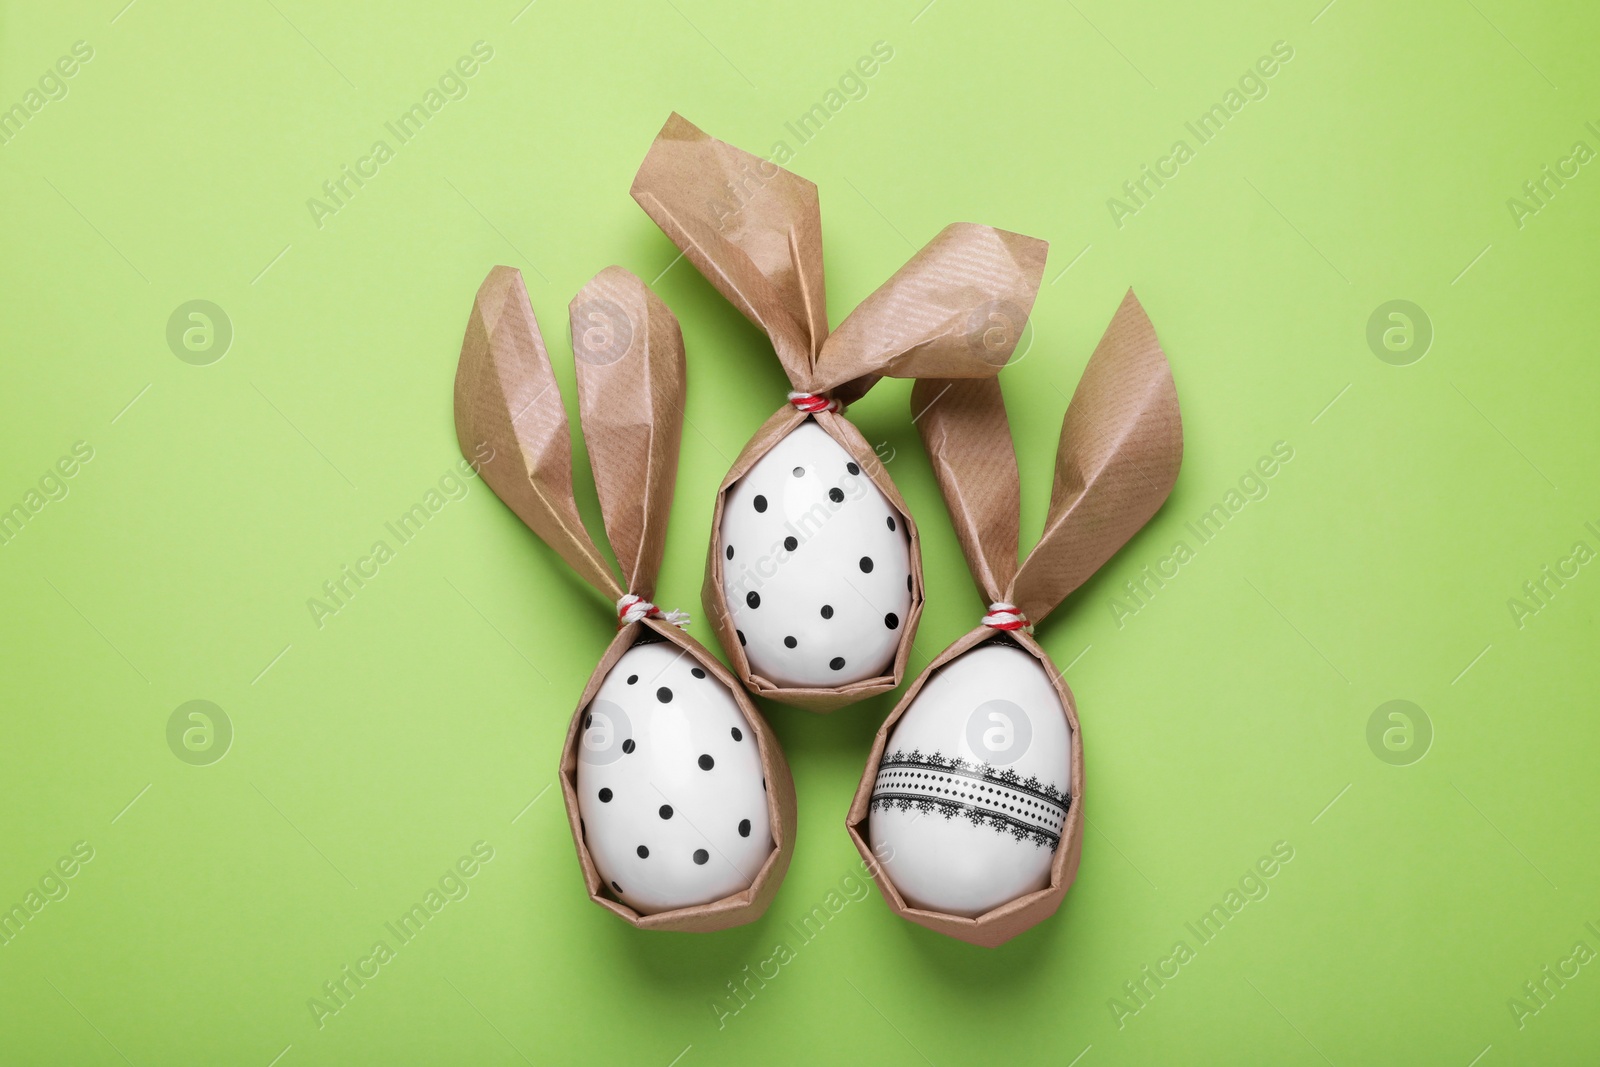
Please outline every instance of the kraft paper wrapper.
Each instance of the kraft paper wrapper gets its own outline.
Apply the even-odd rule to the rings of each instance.
[[[478,290],[466,331],[455,383],[455,413],[458,441],[464,455],[477,462],[481,444],[493,450],[478,470],[483,479],[523,522],[587,581],[615,601],[624,591],[584,526],[573,495],[571,446],[566,414],[520,272],[507,266],[494,267]]]
[[[754,694],[816,712],[826,713],[868,697],[894,689],[902,679],[911,648],[910,638],[903,638],[896,649],[890,673],[834,688],[782,687],[752,672],[722,594],[724,561],[719,533],[725,506],[726,491],[789,432],[810,417],[855,460],[900,517],[908,538],[913,589],[905,625],[908,634],[914,633],[923,609],[923,589],[919,534],[898,491],[873,448],[849,421],[832,412],[821,412],[811,417],[787,405],[767,420],[737,458],[717,493],[712,521],[713,537],[708,551],[705,581],[702,587],[702,604],[708,621],[729,658],[736,674]]]
[[[915,923],[966,942],[985,947],[996,947],[1055,913],[1076,876],[1081,855],[1083,828],[1084,756],[1080,729],[1072,693],[1048,655],[1028,634],[1019,631],[1003,637],[1040,660],[1062,703],[1070,730],[1071,803],[1059,843],[1053,856],[1048,887],[1015,899],[974,919],[914,908],[905,901],[889,879],[887,869],[869,848],[866,825],[873,786],[892,729],[909,708],[921,689],[939,668],[977,645],[996,640],[998,632],[980,625],[947,648],[913,681],[877,733],[847,818],[847,831],[871,873],[891,911]]]
[[[774,734],[736,680],[714,656],[674,625],[648,618],[618,631],[588,682],[570,720],[560,763],[562,790],[578,858],[591,899],[639,928],[703,932],[755,921],[769,905],[787,869],[794,846],[796,803],[791,775]],[[523,521],[611,602],[629,591],[651,599],[659,570],[676,474],[686,383],[683,343],[676,319],[643,283],[619,266],[605,269],[571,303],[581,425],[590,457],[606,535],[626,579],[620,582],[583,524],[573,492],[570,430],[561,397],[520,272],[504,266],[493,268],[478,291],[464,338],[455,387],[456,430],[463,455],[480,462],[481,477]],[[677,646],[729,689],[755,736],[764,773],[774,847],[749,888],[714,902],[645,916],[609,897],[587,850],[575,789],[582,714],[614,663],[649,630]]]
[[[655,139],[631,186],[633,197],[711,283],[767,335],[794,389],[850,403],[862,396],[879,377],[992,378],[1009,359],[1025,327],[1043,274],[1047,242],[987,226],[954,224],[945,228],[830,332],[827,323],[818,195],[814,183],[712,137],[674,113]],[[786,405],[759,429],[721,485],[715,506],[703,603],[742,681],[757,694],[815,711],[828,711],[895,687],[900,683],[921,612],[922,580],[915,523],[871,447],[838,413],[819,413],[815,420],[865,470],[904,520],[911,546],[913,600],[889,674],[834,688],[784,688],[751,673],[724,603],[718,546],[725,491],[805,417]]]
[[[1147,316],[1130,289],[1083,373],[1064,420],[1044,534],[1019,569],[1017,562],[1020,492],[1015,453],[998,381],[919,381],[912,392],[920,431],[970,569],[986,601],[1011,600],[1036,625],[1124,545],[1159,510],[1175,483],[1182,456],[1181,418],[1171,371]],[[868,863],[891,910],[914,922],[972,944],[993,948],[1055,913],[1076,875],[1082,848],[1084,762],[1081,732],[1072,693],[1043,649],[1024,631],[1005,633],[980,626],[943,651],[913,683],[879,729],[847,818],[847,830],[864,859],[872,859],[865,832],[874,782],[891,733],[935,671],[978,644],[1011,641],[1040,660],[1061,699],[1070,726],[1071,804],[1046,888],[1018,898],[974,919],[909,907],[878,863]]]
[[[599,273],[569,304],[582,428],[608,540],[622,570],[626,590],[651,599],[660,568],[676,475],[686,393],[686,370],[681,332],[675,316],[643,283],[623,268],[612,266]]]
[[[628,626],[617,633],[586,686],[568,728],[560,763],[560,780],[569,823],[589,898],[639,929],[709,932],[754,922],[763,915],[778,892],[793,855],[797,818],[797,801],[792,777],[778,740],[734,676],[710,652],[677,627],[651,618]],[[758,744],[766,789],[773,848],[748,888],[713,902],[644,916],[609,895],[586,847],[576,790],[576,780],[582,715],[615,662],[643,635],[643,626],[678,646],[727,687],[743,713]]]

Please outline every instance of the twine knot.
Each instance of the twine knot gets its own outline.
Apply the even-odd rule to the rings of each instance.
[[[802,412],[815,413],[823,411],[842,412],[845,405],[836,399],[822,397],[812,393],[797,391],[792,391],[787,394],[788,402]]]
[[[982,624],[995,629],[1005,631],[1021,631],[1032,634],[1033,626],[1014,604],[1002,601],[992,603],[989,607],[989,612],[982,617]]]
[[[678,610],[663,612],[654,604],[635,594],[630,593],[617,600],[618,630],[646,618],[653,618],[661,620],[683,629],[687,627],[691,621],[688,613]]]

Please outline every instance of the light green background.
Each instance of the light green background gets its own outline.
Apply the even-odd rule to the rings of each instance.
[[[0,507],[10,508],[79,440],[94,456],[0,553],[0,902],[9,908],[80,840],[95,856],[0,952],[0,1061],[165,1064],[886,1062],[1481,1064],[1592,1062],[1600,1039],[1600,963],[1590,962],[1520,1023],[1508,1003],[1600,927],[1595,640],[1600,568],[1590,562],[1519,626],[1506,602],[1581,541],[1600,550],[1595,340],[1600,171],[1590,162],[1520,228],[1505,202],[1583,141],[1600,150],[1593,5],[1466,0],[1189,4],[715,3],[708,0],[366,4],[6,3],[0,16],[0,108],[12,105],[79,39],[94,56],[0,151]],[[995,952],[968,947],[892,918],[873,889],[804,943],[789,928],[858,870],[842,819],[890,696],[823,718],[768,705],[802,798],[795,864],[762,922],[712,936],[640,934],[586,901],[553,779],[562,730],[611,628],[607,611],[476,481],[319,629],[306,603],[456,463],[450,384],[473,290],[495,262],[521,268],[565,386],[571,385],[565,302],[597,269],[618,262],[650,281],[683,321],[693,381],[661,601],[695,609],[715,483],[786,386],[764,340],[696,275],[626,195],[636,164],[670,110],[763,154],[782,139],[821,190],[834,322],[949,220],[990,222],[1053,242],[1028,353],[1004,374],[1023,469],[1025,541],[1042,520],[1060,414],[1124,288],[1136,286],[1170,354],[1185,417],[1186,463],[1166,510],[1040,631],[1079,699],[1089,768],[1083,870],[1059,915]],[[923,523],[929,595],[911,670],[970,627],[980,609],[907,414],[908,383],[886,381],[852,411]],[[307,1004],[480,839],[495,850],[469,887],[320,1029]],[[1294,458],[1136,614],[1116,624],[1111,601],[1280,440]],[[1436,335],[1421,361],[1393,367],[1367,348],[1367,318],[1393,298],[1421,305]],[[192,767],[167,748],[168,716],[195,698],[223,707],[235,732],[225,759]],[[167,348],[168,316],[195,298],[221,305],[235,332],[225,359],[194,367]],[[1390,699],[1414,701],[1435,731],[1425,759],[1396,767],[1368,749],[1368,718]],[[494,57],[404,146],[384,129],[480,39]],[[1185,930],[1281,840],[1294,857],[1209,945]],[[1294,55],[1208,145],[1184,130],[1280,40]],[[894,57],[803,147],[786,128],[880,40]],[[1119,229],[1106,202],[1182,137],[1196,156]],[[319,229],[306,202],[382,137],[395,156]],[[1111,1001],[1184,939],[1195,957],[1121,1024]],[[795,957],[735,1015],[726,987],[782,940]]]

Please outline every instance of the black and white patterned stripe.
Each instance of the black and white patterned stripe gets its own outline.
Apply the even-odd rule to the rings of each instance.
[[[948,819],[960,816],[979,826],[986,826],[1053,851],[1057,847],[1071,801],[1070,794],[1035,777],[1024,779],[1009,769],[978,764],[961,758],[898,750],[880,763],[870,805],[874,809],[937,813]]]

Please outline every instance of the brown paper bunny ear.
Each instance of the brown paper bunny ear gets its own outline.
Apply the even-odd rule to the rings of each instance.
[[[827,323],[818,195],[814,184],[766,160],[710,137],[674,113],[655,139],[634,180],[631,195],[713,285],[769,336],[791,382],[798,391],[833,394],[845,404],[862,396],[880,376],[957,378],[991,376],[1008,360],[1021,335],[1043,274],[1047,242],[986,226],[958,224],[947,227],[856,309],[830,338]]]
[[[583,524],[573,495],[571,446],[567,418],[521,274],[514,268],[496,265],[479,288],[465,334],[455,382],[455,412],[458,440],[464,456],[478,457],[486,444],[491,456],[479,468],[484,481],[543,540],[592,585],[615,600],[624,592]]]
[[[1018,467],[999,381],[989,378],[960,380],[917,380],[912,391],[912,411],[970,570],[987,604],[1005,599],[1018,570],[1020,503]]]
[[[582,426],[608,540],[623,573],[625,590],[650,600],[660,569],[677,468],[686,390],[684,347],[680,327],[672,312],[641,280],[619,266],[605,268],[572,299],[569,309]]]
[[[994,376],[1009,359],[1024,330],[1042,278],[1048,245],[1042,240],[986,226],[962,223],[947,226],[890,278],[852,311],[824,343],[810,391],[828,392],[847,404],[866,392],[879,376],[906,378],[974,378]]]
[[[1172,373],[1148,317],[1130,288],[1098,344],[1077,386],[1063,423],[1045,532],[1021,567],[1005,600],[1013,601],[1029,619],[1037,623],[1106,562],[1156,513],[1174,486],[1182,458],[1182,425]]]
[[[608,537],[629,585],[622,587],[582,522],[574,497],[569,423],[522,277],[514,268],[495,266],[478,291],[466,332],[455,384],[457,436],[465,456],[490,455],[479,470],[486,483],[538,535],[592,585],[614,601],[627,592],[649,598],[659,569],[676,470],[685,384],[683,344],[675,319],[642,283],[620,267],[607,268],[579,293],[571,308],[582,423]]]
[[[971,572],[988,602],[1013,602],[1028,620],[1037,623],[1102,565],[1157,512],[1174,485],[1182,456],[1181,420],[1171,371],[1148,318],[1130,289],[1088,363],[1065,416],[1058,452],[1051,501],[1044,533],[1020,569],[1017,564],[1019,513],[1018,473],[1008,420],[998,380],[987,379],[959,381],[921,380],[914,385],[912,408]]]
[[[816,185],[774,164],[710,137],[674,112],[655,139],[632,184],[631,195],[704,276],[751,321],[767,333],[791,383],[804,389],[827,331],[820,218]]]

